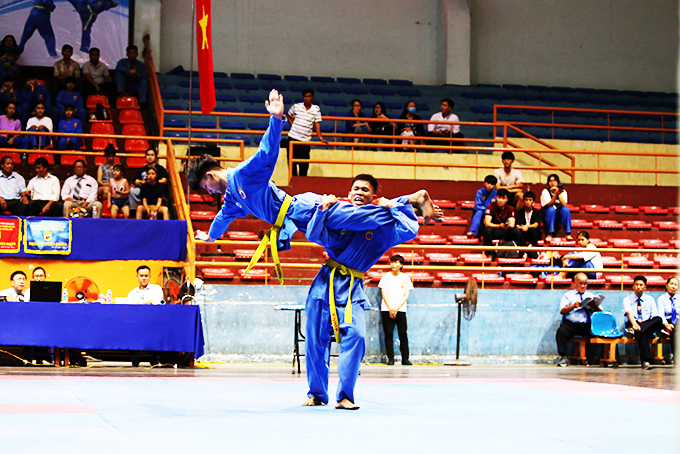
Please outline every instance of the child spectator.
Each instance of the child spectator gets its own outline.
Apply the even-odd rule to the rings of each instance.
[[[456,125],[436,123],[430,123],[428,126],[428,131],[427,136],[435,138],[453,137],[454,138],[464,138],[464,135],[460,131],[460,125]],[[458,116],[451,112],[455,105],[454,101],[449,98],[442,99],[440,108],[442,112],[433,114],[430,120],[433,122],[439,121],[456,122],[460,121]],[[425,141],[429,145],[452,145],[452,143],[438,140]],[[464,142],[455,142],[454,145],[461,146],[465,146]],[[448,150],[443,150],[444,152],[448,152]]]
[[[91,94],[95,93],[99,94],[103,94],[109,98],[109,102],[112,103],[115,90],[108,68],[104,63],[100,62],[100,49],[94,47],[89,50],[89,60],[83,64],[82,70],[84,78],[86,82],[84,86],[84,94],[86,98]]]
[[[28,120],[27,125],[27,131],[49,132],[53,132],[53,123],[51,119],[45,115],[45,103],[39,102],[35,105],[36,115]],[[49,136],[29,135],[29,149],[44,148],[51,144],[51,139]]]
[[[489,205],[496,198],[497,194],[496,186],[497,182],[497,178],[492,175],[487,175],[484,180],[484,186],[477,191],[475,198],[475,206],[473,209],[473,215],[470,224],[470,228],[467,234],[468,238],[478,237],[479,233],[479,228]]]
[[[142,205],[137,206],[136,219],[142,219],[144,213],[148,213],[150,219],[157,219],[158,213],[160,213],[162,219],[169,219],[168,207],[162,205],[166,197],[165,190],[165,186],[157,181],[157,172],[155,168],[150,168],[147,173],[147,181],[141,187],[141,191],[140,196],[142,200]]]
[[[346,121],[346,133],[351,134],[368,134],[372,131],[369,122],[363,121],[361,119],[366,117],[362,110],[362,102],[358,99],[351,100],[352,110],[346,116],[357,118],[354,120],[350,120]],[[356,143],[368,140],[356,137],[352,140]]]
[[[512,168],[515,158],[514,154],[510,151],[506,151],[501,156],[503,167],[495,170],[494,173],[498,180],[497,189],[506,189],[509,193],[509,199],[508,203],[518,210],[522,208],[524,204],[523,200],[524,180],[520,171]]]
[[[153,148],[146,151],[145,157],[147,165],[138,169],[135,176],[134,185],[130,193],[130,209],[135,210],[141,200],[140,194],[142,185],[148,180],[148,170],[152,168],[156,169],[157,178],[157,182],[162,185],[164,185],[168,182],[169,175],[164,167],[157,163],[157,153]]]
[[[67,44],[62,46],[62,59],[54,63],[54,76],[56,83],[56,87],[57,91],[65,89],[66,79],[70,77],[80,81],[81,76],[81,69],[79,64],[71,58],[73,54],[73,49],[71,45]]]
[[[524,209],[516,209],[516,215],[517,227],[520,231],[522,235],[522,245],[529,245],[534,247],[538,247],[538,242],[542,236],[539,227],[541,220],[541,216],[539,211],[534,209],[533,206],[535,199],[535,194],[529,191],[524,194]],[[538,258],[537,252],[533,251],[530,251],[526,254],[531,258]]]
[[[38,83],[38,79],[33,75],[26,83],[24,88],[21,92],[21,96],[23,104],[21,109],[22,113],[20,117],[23,125],[25,125],[30,117],[35,115],[35,106],[41,101],[45,106],[46,112],[54,121],[58,121],[60,114],[59,112],[54,110],[51,103],[51,93],[47,88],[39,84]]]
[[[373,135],[387,135],[391,136],[394,135],[395,123],[389,122],[371,122],[371,130]],[[383,102],[377,102],[374,106],[372,116],[372,118],[383,119],[387,120],[391,118],[386,113],[386,108]],[[370,140],[374,143],[393,143],[392,139],[374,138]],[[375,148],[374,151],[382,151],[382,148]]]
[[[6,35],[0,43],[0,57],[9,51],[9,50],[14,49],[20,54],[19,48],[17,44],[14,36],[10,34],[11,35]]]
[[[44,40],[48,52],[51,57],[57,57],[55,35],[51,23],[51,14],[56,8],[53,0],[33,0],[33,6],[30,11],[24,27],[19,46],[20,53],[24,53],[25,45],[37,29],[40,35]]]
[[[73,118],[75,112],[75,108],[72,104],[65,105],[65,119],[59,121],[58,132],[82,134],[82,122],[78,119]],[[68,137],[64,136],[59,139],[58,148],[60,151],[71,150],[79,150],[83,145],[82,139],[78,137]]]
[[[568,202],[567,192],[560,183],[559,175],[554,174],[550,174],[547,180],[547,187],[543,189],[541,196],[542,213],[544,222],[548,232],[545,240],[550,241],[555,232],[555,221],[558,219],[565,231],[565,238],[568,240],[573,240],[571,233],[571,214],[569,208],[565,206]]]
[[[424,123],[396,123],[396,135],[407,137],[413,137],[415,136],[420,137],[424,136]],[[421,120],[421,117],[416,113],[416,105],[414,101],[408,101],[405,106],[399,119],[410,120]],[[413,145],[416,141],[412,139],[402,139],[402,144],[406,145],[408,144]]]
[[[140,104],[144,107],[146,103],[147,83],[147,76],[146,67],[144,63],[137,60],[138,54],[138,49],[136,45],[131,45],[126,48],[127,58],[119,60],[116,66],[115,78],[116,82],[118,95],[121,96],[127,91],[136,95]]]
[[[97,179],[99,186],[99,196],[108,200],[110,196],[110,181],[113,177],[113,168],[116,163],[115,159],[116,157],[116,151],[113,145],[109,143],[104,150],[104,154],[106,161],[99,166],[97,172]],[[129,193],[129,187],[128,189],[128,195]]]
[[[508,192],[504,188],[497,191],[496,200],[489,205],[485,213],[485,226],[483,230],[484,244],[488,246],[492,246],[493,240],[498,239],[502,241],[512,241],[518,246],[521,241],[521,236],[520,232],[515,226],[515,215],[513,207],[507,203],[508,199]]]
[[[387,365],[394,365],[394,344],[393,339],[394,329],[396,324],[399,337],[402,365],[411,365],[409,358],[409,350],[407,334],[406,306],[410,291],[413,287],[411,280],[407,274],[401,272],[405,262],[401,255],[393,255],[390,260],[390,272],[383,274],[378,286],[382,292],[381,315],[384,331],[386,352],[388,360]]]
[[[320,142],[326,145],[329,143],[322,138],[320,127],[321,115],[319,106],[312,104],[314,97],[314,90],[307,89],[302,92],[303,102],[292,105],[288,112],[287,119],[291,126],[288,136],[288,146],[292,143],[301,141],[304,142],[311,141],[311,137],[312,129],[315,128],[317,136]],[[310,159],[310,155],[311,145],[293,144],[293,159]],[[299,167],[299,176],[307,176],[309,165],[308,163],[295,162],[293,165],[293,176],[297,176]]]
[[[110,189],[107,193],[107,199],[108,199],[111,211],[111,218],[116,220],[119,209],[121,210],[125,219],[128,219],[130,214],[128,197],[130,192],[130,188],[128,182],[124,177],[124,167],[120,164],[114,164],[112,170],[112,177],[109,182]]]
[[[56,98],[56,106],[58,113],[59,119],[63,118],[66,106],[70,105],[74,106],[74,117],[79,119],[81,123],[86,121],[86,112],[82,96],[76,90],[75,92],[76,80],[72,77],[65,78],[66,89],[59,92]]]
[[[603,268],[602,258],[599,252],[573,252],[562,256],[562,266],[570,268],[592,268],[596,270],[602,270]],[[579,247],[595,250],[596,246],[590,242],[589,233],[585,231],[580,231],[577,236],[577,239]],[[591,272],[586,273],[589,279],[595,279],[600,277],[601,273]],[[575,273],[560,272],[560,277],[567,277],[571,278]]]
[[[24,149],[28,148],[29,141],[27,136],[20,136],[20,135],[5,133],[11,131],[21,131],[21,124],[20,120],[16,118],[16,107],[15,103],[11,102],[6,105],[4,116],[0,116],[0,143],[0,148],[7,148],[11,147],[15,148]]]

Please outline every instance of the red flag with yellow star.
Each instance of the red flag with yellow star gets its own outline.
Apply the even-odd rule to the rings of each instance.
[[[200,92],[201,110],[203,114],[208,114],[216,107],[216,100],[213,67],[212,33],[211,18],[211,0],[196,0],[197,38],[197,57],[199,70]]]

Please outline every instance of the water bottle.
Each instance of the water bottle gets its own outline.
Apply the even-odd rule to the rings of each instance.
[[[98,210],[97,212],[97,207],[95,204],[92,208],[92,218],[97,218]]]
[[[157,218],[157,213],[154,211],[153,211],[149,213],[149,219],[154,220],[158,219]]]
[[[111,289],[108,289],[106,296],[106,303],[108,304],[112,304],[112,293]]]
[[[63,303],[67,303],[68,301],[68,291],[65,287],[62,292],[62,296],[61,301]]]

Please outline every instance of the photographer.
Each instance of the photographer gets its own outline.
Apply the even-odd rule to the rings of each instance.
[[[555,223],[556,218],[562,226],[565,232],[565,238],[568,240],[573,240],[571,233],[571,214],[569,208],[565,206],[568,202],[567,192],[559,181],[559,176],[555,174],[550,174],[547,180],[547,186],[542,192],[540,201],[542,206],[542,217],[547,230],[546,242],[550,241],[555,232]]]

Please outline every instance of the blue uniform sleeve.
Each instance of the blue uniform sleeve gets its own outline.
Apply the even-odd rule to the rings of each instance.
[[[63,90],[59,92],[56,97],[55,102],[57,105],[62,104],[60,105],[65,105],[68,103],[64,101],[65,96],[69,93],[65,90]]]
[[[64,132],[64,130],[68,124],[67,120],[61,120],[58,125],[57,133],[58,132]]]
[[[390,209],[374,205],[368,205],[356,207],[346,202],[340,202],[325,211],[329,212],[325,223],[328,228],[335,229],[343,229],[353,231],[359,231],[376,229],[395,220],[395,213],[399,213],[401,210],[410,211],[417,223],[417,219],[411,206],[400,205],[394,208]]]
[[[286,120],[279,120],[272,116],[270,117],[269,126],[262,138],[257,153],[241,164],[234,170],[238,172],[240,178],[247,178],[262,182],[267,185],[271,178],[279,156],[280,148],[281,133]]]
[[[127,57],[118,61],[116,67],[116,72],[126,76],[129,76],[130,72],[130,69],[129,64],[126,64],[128,61]]]
[[[137,60],[135,68],[137,71],[138,76],[141,78],[147,78],[147,72],[146,65],[142,62]]]
[[[74,125],[74,133],[82,133],[82,124],[79,120],[75,120]]]
[[[480,189],[476,192],[475,201],[475,210],[485,210],[486,206],[484,198],[483,199],[484,188],[481,189]]]
[[[236,206],[231,203],[225,202],[220,211],[214,219],[209,230],[209,236],[212,238],[217,239],[221,238],[228,228],[231,222],[238,217],[244,216],[248,213],[243,212],[243,213],[237,211]]]

